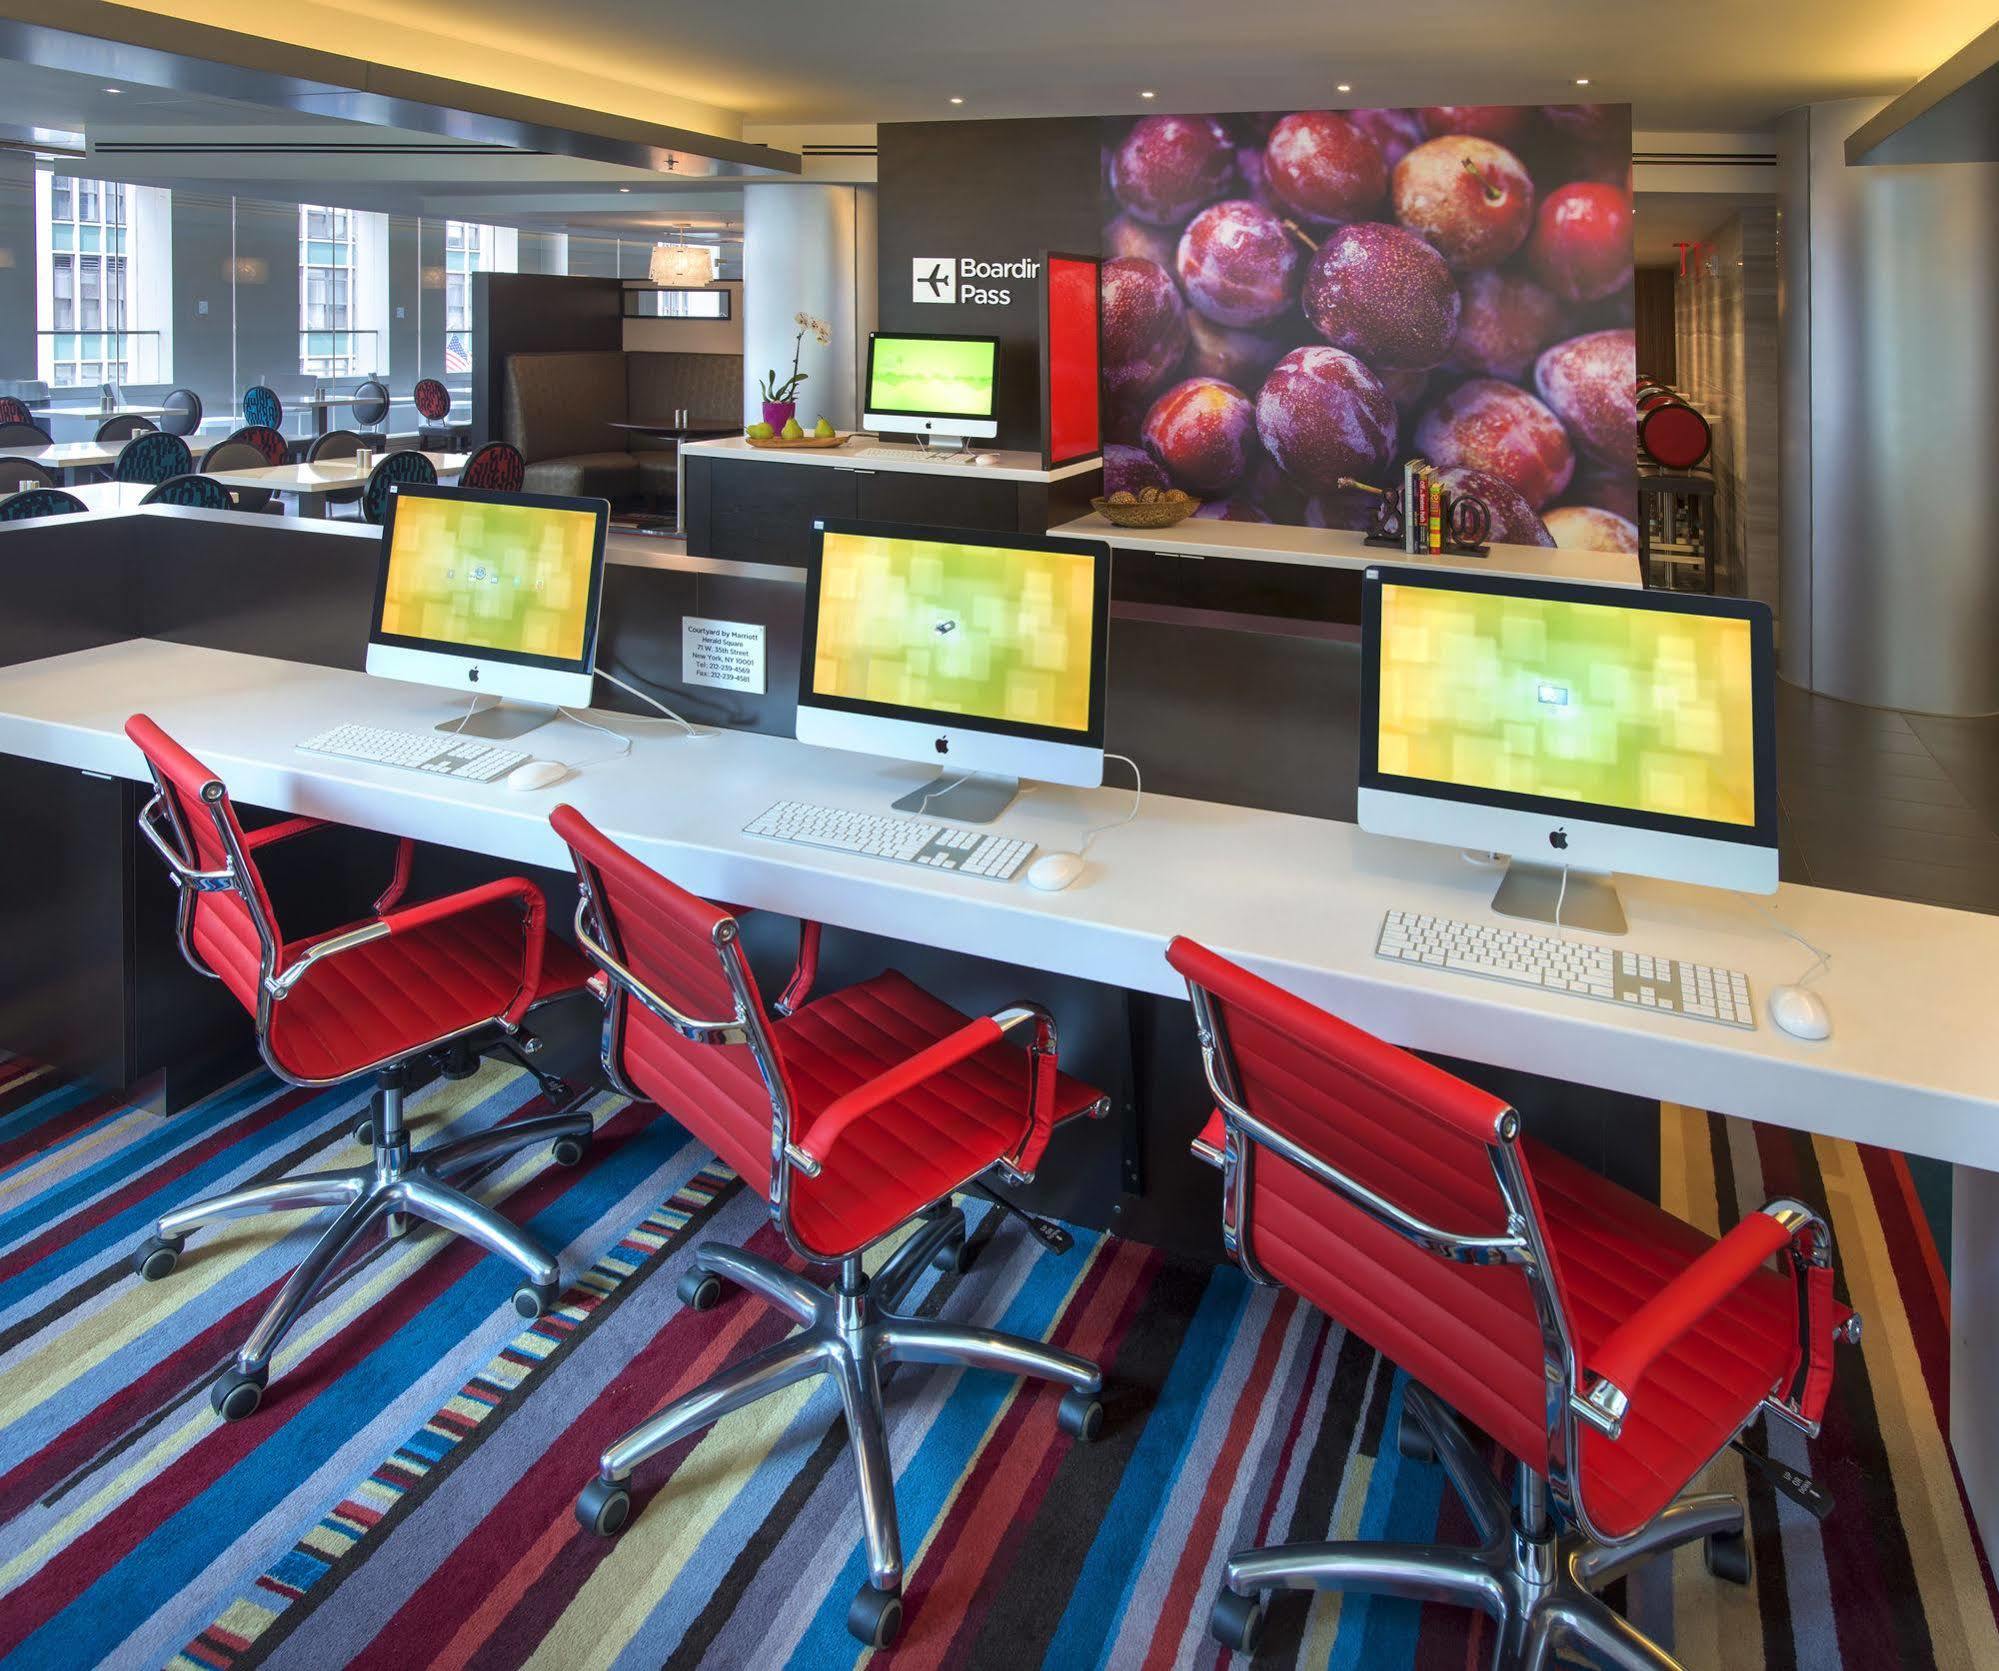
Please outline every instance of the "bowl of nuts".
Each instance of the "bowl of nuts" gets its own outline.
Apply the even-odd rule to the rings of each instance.
[[[1160,529],[1172,526],[1191,516],[1200,509],[1202,502],[1178,488],[1162,489],[1155,486],[1148,486],[1136,491],[1122,490],[1107,497],[1097,497],[1091,501],[1094,509],[1116,526],[1139,529]]]

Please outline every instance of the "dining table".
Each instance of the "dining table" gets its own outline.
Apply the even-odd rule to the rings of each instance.
[[[206,472],[217,482],[233,490],[260,490],[294,498],[300,517],[325,517],[330,496],[364,487],[368,478],[352,458],[326,459],[320,461]],[[425,453],[441,481],[458,476],[470,455],[461,452],[445,453]]]

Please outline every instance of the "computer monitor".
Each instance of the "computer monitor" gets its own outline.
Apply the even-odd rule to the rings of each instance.
[[[1021,776],[1074,785],[1101,784],[1110,555],[1102,541],[827,520],[814,523],[817,537],[808,568],[797,724],[800,741],[937,765],[943,775],[893,803],[898,810],[975,822],[990,822],[1014,798]]]
[[[998,434],[996,411],[998,338],[990,336],[874,332],[870,333],[863,428],[879,434],[908,432],[951,447],[972,439],[991,439]]]
[[[463,721],[456,717],[439,728],[487,738],[517,737],[545,722],[557,706],[588,706],[591,696],[609,506],[603,499],[553,497],[416,484],[390,485],[366,669],[369,673],[506,699]]]
[[[1365,574],[1358,823],[1370,831],[1513,856],[1494,909],[1564,924],[1621,933],[1623,912],[1604,877],[1615,870],[1750,892],[1774,892],[1778,882],[1772,621],[1768,608],[1752,601],[1500,577],[1375,568]]]

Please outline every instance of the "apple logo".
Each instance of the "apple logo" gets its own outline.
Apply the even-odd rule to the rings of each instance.
[[[468,677],[469,681],[475,683],[479,681],[480,673],[478,666],[473,666],[468,671]]]
[[[1569,844],[1568,835],[1565,829],[1557,828],[1549,832],[1548,840],[1551,846],[1558,850],[1566,850]]]
[[[941,755],[948,754],[949,750],[949,741],[948,736],[940,736],[935,739],[934,746],[936,752]]]

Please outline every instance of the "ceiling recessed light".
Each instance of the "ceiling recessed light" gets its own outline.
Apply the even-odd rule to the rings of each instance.
[[[951,96],[950,101],[953,105],[961,105],[965,102],[963,96]]]
[[[122,90],[116,87],[106,87],[102,90],[108,95],[116,95],[120,94]]]
[[[1350,93],[1353,91],[1351,84],[1343,83],[1337,84],[1336,91],[1343,94]]]
[[[1151,90],[1142,90],[1139,95],[1141,99],[1147,100],[1151,100],[1156,97],[1156,93]]]
[[[1575,85],[1580,86],[1586,86],[1590,85],[1590,80],[1586,77],[1582,77],[1575,80]]]

